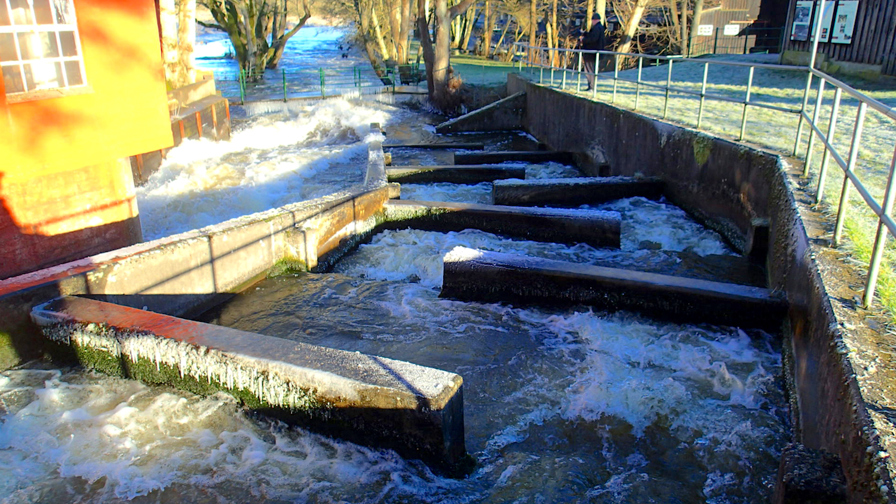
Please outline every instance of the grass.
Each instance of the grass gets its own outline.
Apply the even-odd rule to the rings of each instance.
[[[787,156],[793,154],[800,109],[806,85],[806,72],[755,68],[750,97],[750,104],[760,103],[793,111],[789,112],[749,106],[744,116],[744,104],[749,68],[709,64],[707,92],[725,97],[736,102],[708,99],[704,102],[700,129],[719,136],[739,140],[743,120],[746,116],[743,140]],[[585,82],[572,72],[566,74],[566,90],[660,118],[692,128],[697,126],[700,107],[699,96],[672,91],[667,104],[665,90],[619,81],[614,92],[612,71],[599,78],[595,92],[584,92]],[[857,156],[855,173],[877,203],[882,204],[896,144],[896,121],[869,108]],[[851,186],[845,221],[843,246],[855,268],[864,275],[870,263],[878,220],[874,213]],[[896,275],[893,270],[896,259],[896,247],[889,238],[876,292],[879,305],[891,326],[896,324]],[[849,157],[851,135],[855,125],[858,101],[844,94],[832,143],[845,161]],[[844,176],[836,162],[831,158],[823,190],[824,198],[818,208],[829,216],[832,230],[839,202]],[[699,93],[702,86],[704,62],[675,62],[672,66],[671,86]],[[844,82],[890,107],[896,106],[896,80],[886,77],[879,83],[841,77]],[[650,66],[644,65],[641,75],[641,81],[663,87],[669,78],[669,66]],[[827,133],[835,90],[826,88],[819,114],[818,127]],[[816,188],[823,151],[823,144],[816,137],[810,168],[809,187]],[[751,55],[738,57],[738,61],[774,63],[777,55]],[[804,159],[810,129],[804,124],[797,155]],[[529,78],[550,84],[550,71],[528,71]],[[814,79],[807,110],[812,116],[818,87],[818,79]],[[637,68],[618,72],[620,79],[637,80]],[[561,86],[562,72],[555,69],[553,86]],[[708,57],[704,61],[719,62],[724,58]]]

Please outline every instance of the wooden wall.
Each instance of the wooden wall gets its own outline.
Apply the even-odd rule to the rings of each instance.
[[[896,75],[896,0],[860,0],[853,35],[853,41],[849,44],[819,43],[818,52],[838,61],[861,63],[882,66],[882,73],[886,75]],[[812,41],[790,41],[791,28],[797,0],[791,0],[787,19],[784,50],[812,51]]]

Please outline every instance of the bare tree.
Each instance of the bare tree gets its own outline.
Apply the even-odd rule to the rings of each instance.
[[[241,69],[247,72],[251,80],[261,79],[266,68],[275,69],[279,63],[288,40],[300,30],[311,16],[306,0],[302,0],[303,13],[299,20],[291,29],[287,30],[289,5],[288,0],[202,0],[202,4],[209,10],[216,23],[199,23],[205,26],[221,30],[228,33]]]
[[[195,82],[195,68],[193,54],[195,38],[196,0],[160,0],[158,7],[166,80],[171,87],[180,87]]]
[[[419,0],[418,5],[417,25],[421,41],[425,63],[430,101],[437,107],[444,111],[449,111],[455,107],[456,99],[453,92],[449,87],[452,72],[450,66],[450,24],[453,19],[466,11],[475,0],[464,0],[449,8],[447,0],[432,0],[434,5],[432,20],[432,35],[430,32],[426,14],[426,2]]]

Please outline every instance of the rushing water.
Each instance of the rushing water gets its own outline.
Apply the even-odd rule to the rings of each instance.
[[[508,239],[477,231],[442,233],[403,230],[382,232],[339,263],[333,273],[288,276],[266,280],[208,316],[216,323],[301,341],[396,358],[459,373],[463,377],[467,450],[479,461],[474,474],[460,481],[436,476],[420,462],[404,460],[394,453],[331,439],[246,414],[228,395],[205,397],[77,370],[31,367],[0,373],[0,497],[5,502],[521,502],[763,502],[769,497],[786,431],[779,348],[776,336],[735,328],[665,323],[623,312],[610,314],[583,307],[550,310],[439,299],[442,256],[457,245],[586,263],[672,272],[685,257],[732,254],[716,235],[695,224],[682,211],[666,203],[632,198],[594,207],[622,215],[622,249],[608,250]],[[237,126],[232,142],[189,141],[171,152],[163,167],[138,194],[145,235],[152,238],[205,226],[247,213],[333,192],[361,180],[368,142],[383,139],[367,132],[369,122],[385,124],[391,141],[442,141],[412,113],[389,105],[338,100],[252,116]],[[475,201],[487,196],[484,186],[404,185],[402,198]],[[534,140],[523,135],[487,138],[487,149],[534,148]],[[527,165],[527,178],[573,176],[576,170],[557,164]],[[397,153],[395,157],[434,156],[442,154]],[[459,135],[457,141],[478,141],[476,136]]]

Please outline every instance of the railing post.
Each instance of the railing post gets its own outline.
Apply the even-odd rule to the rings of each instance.
[[[284,102],[288,101],[287,85],[286,70],[284,69],[282,70],[283,92],[283,96]]]
[[[612,103],[615,104],[617,91],[618,79],[619,65],[618,58],[618,54],[614,54],[614,74]]]
[[[248,80],[249,76],[247,70],[245,71],[241,69],[240,73],[241,77],[241,83],[240,87],[241,93],[241,102],[245,103],[247,97],[248,89]]]
[[[809,132],[809,138],[803,173],[803,177],[809,177],[811,162],[813,156],[813,152],[815,139],[816,136],[814,128],[811,128]],[[817,126],[819,116],[822,105],[823,96],[826,80],[820,77],[818,89],[812,120],[812,126]]]
[[[595,61],[593,81],[592,88],[592,99],[596,101],[597,93],[598,75],[599,71],[600,59],[600,52],[595,52]]]
[[[823,197],[826,173],[828,165],[830,153],[826,143],[818,178],[818,184],[816,193],[815,204],[821,203]],[[827,136],[828,143],[833,143],[833,139],[838,118],[838,115],[842,92],[841,88],[837,87],[835,92],[834,103],[833,103]]]
[[[700,102],[698,111],[698,115],[696,128],[699,130],[701,126],[702,119],[705,101],[705,97],[707,84],[708,72],[708,63],[704,63],[704,68],[702,84],[700,96]]]
[[[713,50],[713,54],[717,54],[717,52],[719,37],[720,30],[717,26],[715,29],[715,37]]]
[[[873,300],[879,273],[880,265],[889,231],[885,225],[883,220],[883,216],[891,217],[894,197],[894,186],[896,186],[896,177],[894,177],[894,171],[896,171],[896,148],[894,151],[891,161],[886,192],[882,209],[882,215],[879,219],[878,227],[873,248],[866,287],[863,296],[863,307],[867,309],[871,307]]]
[[[325,96],[325,81],[324,70],[323,68],[319,68],[320,83],[320,87],[321,97],[324,98]]]
[[[797,130],[793,149],[792,156],[796,157],[797,155],[799,145],[803,126],[803,116],[808,104],[808,98],[811,87],[813,75],[811,69],[807,71],[807,82],[800,111]]]
[[[854,169],[858,155],[867,104],[864,101],[859,104],[851,145],[849,159],[843,183],[833,238],[833,246],[840,246],[843,225],[845,221],[845,215],[848,202],[850,179],[848,175],[852,173]]]
[[[750,65],[749,70],[748,86],[747,87],[745,100],[744,102],[742,120],[740,133],[738,141],[742,141],[744,138],[747,118],[747,114],[750,97],[751,95],[752,83],[754,75],[754,71],[755,67],[751,66]]]
[[[567,69],[564,64],[562,70],[561,85],[561,89],[565,91],[567,76]],[[557,54],[558,63],[563,64],[563,55]],[[567,54],[564,49],[562,54]]]
[[[663,112],[663,119],[665,120],[667,117],[668,106],[670,94],[670,90],[672,74],[673,64],[673,60],[668,60],[668,65],[667,82],[665,88],[665,98]]]
[[[583,57],[581,52],[577,52],[578,56],[577,74],[576,85],[576,91],[577,93],[581,91],[581,77],[583,65]]]
[[[642,71],[642,65],[643,59],[639,54],[638,59],[638,68],[636,86],[636,97],[634,110],[637,111],[639,106],[640,92],[641,79]]]

